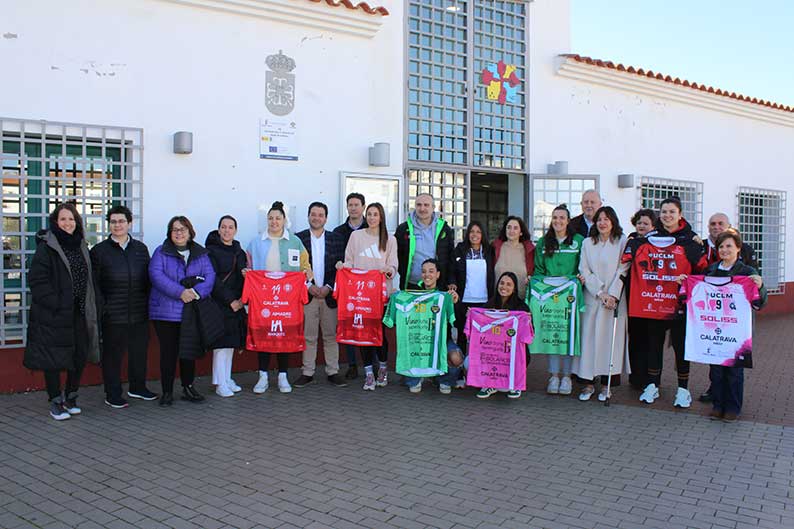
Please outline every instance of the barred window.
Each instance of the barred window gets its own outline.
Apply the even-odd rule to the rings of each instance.
[[[538,176],[532,175],[532,221],[529,227],[532,237],[535,241],[544,234],[550,224],[553,210],[557,206],[563,203],[567,205],[572,217],[581,214],[581,199],[584,192],[589,189],[598,189],[598,178],[594,176],[563,177],[557,176]]]
[[[0,286],[0,348],[25,346],[28,312],[31,300],[27,284],[27,271],[36,248],[36,232],[48,228],[48,215],[57,204],[73,200],[83,217],[86,239],[91,246],[109,234],[105,213],[113,205],[124,204],[133,211],[134,221],[132,235],[139,238],[142,219],[142,130],[124,128],[0,118],[0,167],[2,171],[2,224],[0,231],[2,242],[2,282]]]
[[[785,284],[785,260],[786,192],[745,187],[740,187],[737,196],[738,220],[737,228],[740,232],[744,241],[754,248],[760,272],[769,293],[783,293]]]
[[[699,182],[649,177],[643,176],[640,183],[639,208],[648,208],[658,211],[663,200],[676,195],[681,201],[683,217],[689,222],[695,232],[700,233],[702,229],[703,189],[703,184]]]
[[[462,240],[469,216],[468,206],[469,188],[469,172],[416,169],[407,170],[408,178],[408,202],[412,206],[417,195],[428,192],[434,199],[436,208],[453,230],[456,240]]]

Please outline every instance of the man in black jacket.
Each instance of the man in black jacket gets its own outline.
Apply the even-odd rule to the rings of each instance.
[[[306,344],[302,360],[302,375],[291,384],[295,387],[302,388],[313,382],[316,365],[318,334],[318,328],[322,333],[327,378],[329,383],[342,388],[348,384],[339,373],[339,348],[336,339],[337,313],[337,304],[332,295],[335,282],[336,262],[344,260],[344,248],[342,236],[324,229],[327,219],[328,208],[323,202],[314,202],[309,205],[308,214],[310,229],[301,231],[296,234],[308,252],[314,278],[309,288],[310,300],[304,309],[304,333]]]
[[[94,274],[105,302],[101,321],[103,338],[102,367],[106,396],[105,403],[114,408],[124,408],[129,405],[122,395],[121,377],[121,363],[124,353],[128,352],[129,397],[145,400],[155,400],[158,396],[146,388],[146,371],[149,328],[148,313],[148,301],[150,286],[148,270],[150,255],[145,244],[129,236],[133,213],[126,207],[119,205],[110,209],[106,217],[110,226],[111,236],[95,246],[90,251]]]
[[[594,189],[588,189],[582,195],[581,204],[582,210],[582,214],[573,217],[570,221],[571,226],[575,232],[587,238],[591,227],[594,223],[594,218],[595,213],[602,205],[602,200],[598,192]]]
[[[350,192],[346,198],[346,205],[348,216],[344,222],[333,230],[334,233],[340,235],[343,239],[343,254],[352,233],[357,230],[366,228],[366,221],[364,217],[365,198],[363,194],[355,192]],[[348,362],[348,369],[345,375],[345,379],[356,379],[358,375],[356,360],[356,347],[352,345],[346,344],[345,349]]]
[[[436,259],[439,265],[440,277],[437,283],[440,289],[456,289],[454,271],[450,264],[454,246],[454,233],[452,229],[434,208],[434,199],[429,193],[421,193],[416,197],[414,210],[410,213],[407,221],[399,225],[395,232],[398,254],[398,267],[401,289],[421,289],[421,264],[428,259]]]

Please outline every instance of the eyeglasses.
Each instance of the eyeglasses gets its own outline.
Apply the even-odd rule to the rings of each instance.
[[[188,231],[188,229],[184,227],[175,227],[170,231],[173,233],[187,233]]]
[[[128,221],[125,219],[122,219],[118,220],[110,220],[109,223],[111,225],[120,225],[127,224]]]

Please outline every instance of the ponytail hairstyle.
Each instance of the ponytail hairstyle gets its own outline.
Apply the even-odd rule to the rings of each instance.
[[[559,250],[559,245],[553,225],[550,223],[548,228],[544,236],[544,255],[550,257],[557,251]],[[552,216],[555,211],[564,211],[566,214],[568,219],[568,223],[566,227],[566,239],[562,242],[566,245],[572,245],[574,233],[570,221],[571,217],[570,212],[566,204],[562,203],[553,209]]]
[[[284,223],[284,230],[288,230],[291,226],[290,221],[288,217],[284,208],[284,204],[280,201],[274,201],[268,211],[268,216],[271,211],[277,211],[281,213],[285,220]]]

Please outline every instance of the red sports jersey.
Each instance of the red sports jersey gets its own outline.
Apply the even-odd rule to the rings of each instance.
[[[246,349],[253,351],[288,353],[299,352],[305,350],[304,327],[304,304],[308,303],[308,293],[303,272],[278,272],[250,271],[246,274],[241,302],[248,304],[248,327]]]
[[[637,244],[628,244],[622,258],[623,263],[632,261],[631,274],[631,284],[629,306],[629,316],[661,320],[674,319],[680,314],[679,285],[675,280],[680,274],[692,274],[692,266],[686,255],[686,249],[677,243],[675,237],[665,237],[651,236]]]
[[[333,296],[338,302],[338,309],[337,342],[342,343],[363,346],[378,346],[382,344],[383,340],[381,319],[382,321],[384,305],[388,300],[387,286],[386,279],[383,273],[377,270],[365,270],[344,268],[337,271]]]

